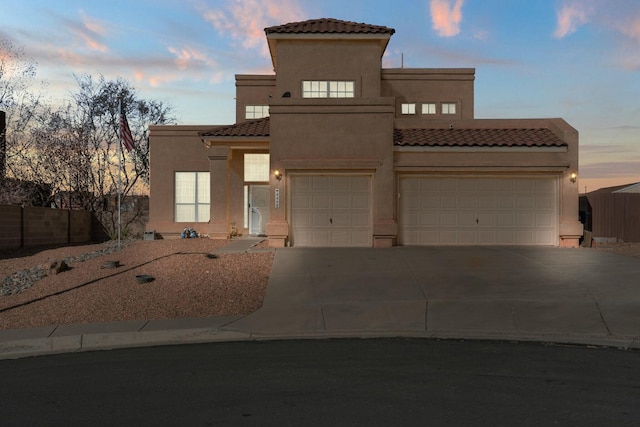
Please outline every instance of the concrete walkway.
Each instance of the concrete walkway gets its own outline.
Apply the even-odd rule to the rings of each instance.
[[[14,358],[32,355],[126,347],[221,341],[297,338],[404,336],[411,337],[520,340],[612,346],[640,349],[640,259],[587,249],[567,249],[543,247],[395,247],[384,249],[362,248],[285,248],[277,249],[263,306],[251,315],[219,318],[136,321],[101,324],[58,326],[18,330],[0,331],[0,358]],[[225,252],[254,250],[255,241],[241,239],[224,248]]]

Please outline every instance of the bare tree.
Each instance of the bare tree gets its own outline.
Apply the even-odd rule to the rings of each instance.
[[[0,147],[0,185],[3,194],[1,202],[22,204],[47,203],[49,198],[47,186],[23,182],[22,171],[12,163],[20,154],[27,150],[23,145],[27,133],[36,113],[40,107],[41,95],[31,90],[35,80],[37,64],[34,60],[26,57],[23,50],[13,45],[10,40],[2,39],[0,43],[0,109],[6,112],[6,127],[3,141]],[[32,195],[31,191],[37,192]]]

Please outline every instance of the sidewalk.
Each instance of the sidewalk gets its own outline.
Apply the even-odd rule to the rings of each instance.
[[[516,340],[611,346],[640,349],[640,259],[587,249],[566,249],[543,247],[395,247],[383,249],[363,248],[285,248],[277,249],[263,306],[251,315],[216,318],[161,320],[57,326],[19,330],[0,331],[0,358],[19,358],[33,355],[129,347],[224,341],[302,338],[403,336],[407,337]],[[257,242],[242,239],[222,248],[226,251],[247,251]]]

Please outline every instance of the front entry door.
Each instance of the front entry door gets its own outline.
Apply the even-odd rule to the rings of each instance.
[[[269,185],[249,185],[249,235],[265,235],[266,233],[265,226],[269,219]]]

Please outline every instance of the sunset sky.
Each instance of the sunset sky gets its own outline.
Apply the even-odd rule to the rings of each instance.
[[[640,0],[200,0],[3,0],[0,6],[0,39],[9,39],[38,64],[37,79],[48,83],[47,94],[52,100],[64,98],[76,89],[73,74],[103,75],[108,79],[121,77],[129,81],[143,98],[159,100],[173,106],[181,124],[230,124],[234,122],[234,74],[273,74],[263,28],[290,22],[327,17],[390,27],[396,29],[383,60],[383,66],[428,68],[467,67],[476,68],[475,118],[517,118],[562,117],[580,132],[580,191],[640,181]]]

